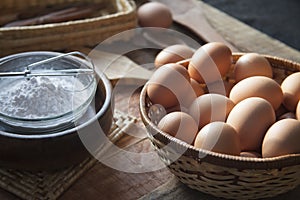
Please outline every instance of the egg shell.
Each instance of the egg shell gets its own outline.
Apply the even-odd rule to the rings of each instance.
[[[247,98],[252,97],[258,97],[263,98],[270,102],[275,110],[280,106],[283,100],[283,94],[280,85],[274,80],[270,78],[262,76],[254,76],[242,80],[235,85],[232,89],[230,93],[229,98],[236,104],[241,101]]]
[[[186,113],[182,112],[171,112],[163,117],[160,121],[158,125],[158,128],[163,131],[180,140],[184,141],[189,144],[192,144],[195,138],[198,131],[198,129],[197,125],[195,121],[191,116]]]
[[[234,106],[235,105],[230,99],[225,96],[217,94],[205,94],[196,98],[193,102],[189,108],[189,113],[195,120],[198,124],[199,129],[200,129],[210,122],[221,121],[226,121],[227,116]]]
[[[166,112],[169,113],[178,111],[188,113],[188,109],[185,107],[178,105],[171,107],[166,109]]]
[[[189,61],[190,63],[190,58],[188,59],[183,60],[176,62],[176,63],[181,65],[188,69]]]
[[[283,103],[286,108],[290,111],[294,112],[296,108],[297,104],[300,99],[300,72],[295,72],[297,73],[294,73],[285,78],[281,85],[281,86],[283,93]]]
[[[299,121],[300,119],[300,99],[297,105],[296,112],[296,117]]]
[[[169,8],[165,5],[161,3],[157,2],[149,2],[140,6],[137,11],[138,24],[143,27],[154,27],[169,28],[171,25],[173,20],[172,18],[172,14]]]
[[[263,158],[273,157],[291,154],[298,153],[300,153],[300,147],[299,143],[300,139],[300,121],[293,119],[284,119],[275,123],[270,127],[265,136],[263,141],[262,148],[262,154]]]
[[[159,104],[167,108],[180,104],[182,106],[189,107],[187,105],[186,93],[194,93],[194,92],[190,84],[190,79],[188,73],[186,69],[180,65],[176,64],[166,64],[155,71],[152,76],[147,83],[147,94],[153,104]]]
[[[249,152],[241,152],[240,155],[242,157],[259,158],[261,158],[262,157],[260,153],[252,151],[247,151]]]
[[[234,74],[236,82],[238,82],[243,79],[253,76],[265,76],[271,78],[273,77],[273,73],[272,68],[270,64],[266,58],[256,53],[247,53],[239,58],[236,63],[234,69]]]
[[[274,110],[269,102],[264,99],[256,97],[252,97],[244,100],[238,103],[231,111],[227,119],[227,123],[234,127],[238,134],[240,139],[241,145],[241,151],[260,151],[261,146],[263,138],[268,128],[274,123],[276,119]]]
[[[236,155],[236,156],[240,155],[241,150],[239,138],[234,128],[227,124],[223,122],[212,122],[203,127],[199,132],[196,137],[194,145],[197,148],[208,150],[215,152],[220,153],[231,155]]]
[[[221,80],[217,81],[211,83],[208,83],[207,86],[208,93],[212,93],[219,94],[229,97],[230,92],[234,85],[232,82],[225,81]]]
[[[232,54],[231,50],[227,46],[222,43],[215,42],[211,42],[204,45],[197,50],[192,57],[188,67],[188,71],[190,75],[190,77],[194,79],[200,83],[208,83],[213,82],[218,80],[222,80],[222,78],[229,70],[231,66],[232,62]]]
[[[193,89],[197,97],[198,97],[204,94],[205,92],[203,88],[196,80],[192,79],[190,79],[190,82]]]
[[[157,68],[165,64],[171,63],[175,63],[186,59],[191,58],[194,52],[191,48],[185,45],[180,44],[176,44],[165,48],[160,52],[156,56],[154,64]]]
[[[190,85],[192,89],[192,90],[189,89],[185,91],[186,92],[182,95],[184,95],[183,99],[184,97],[184,105],[186,108],[190,108],[189,107],[193,102],[196,98],[204,94],[205,94],[203,87],[196,81],[194,79],[190,79]],[[181,105],[183,105],[182,103]]]

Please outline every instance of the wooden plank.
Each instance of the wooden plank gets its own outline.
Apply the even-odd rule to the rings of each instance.
[[[249,26],[244,23],[209,5],[200,1],[197,2],[202,8],[205,17],[208,22],[217,31],[230,43],[238,49],[243,52],[254,52],[276,56],[292,60],[293,61],[300,62],[300,52],[277,40]]]
[[[207,21],[203,12],[202,8],[201,8],[196,0],[184,0],[186,1],[178,0],[159,0],[159,2],[161,2],[165,4],[170,8],[172,12],[173,18],[177,23],[179,23],[188,28],[196,34],[205,41],[208,42],[212,42],[212,41],[225,43],[228,47],[230,47],[232,51],[237,51],[237,48],[229,42],[222,37]]]
[[[59,199],[100,199],[137,199],[152,191],[166,182],[174,175],[169,172],[168,169],[164,168],[157,171],[142,173],[130,173],[115,169],[99,162],[87,173],[63,194]],[[141,171],[146,170],[147,162],[153,164],[153,163],[162,164],[159,158],[153,150],[149,140],[146,137],[146,131],[139,118],[138,102],[140,89],[135,90],[128,98],[123,98],[137,87],[133,85],[124,85],[124,87],[120,86],[115,94],[116,109],[134,116],[138,117],[136,124],[129,128],[130,135],[125,134],[115,145],[127,152],[137,153],[130,157],[124,156],[121,151],[111,152],[107,160],[111,163],[120,161],[122,158],[122,167],[129,169],[135,167]],[[152,157],[148,157],[146,160],[142,160],[140,153],[147,153],[149,152],[153,152]]]
[[[180,182],[174,177],[166,183],[159,187],[155,190],[148,194],[140,198],[140,200],[158,199],[171,200],[199,200],[197,199],[206,200],[219,200],[220,198],[194,190],[190,188],[189,188]],[[268,198],[268,200],[285,200],[296,199],[300,199],[300,185],[299,187],[291,191],[281,195],[272,198]]]
[[[100,162],[94,167],[82,178],[75,183],[60,199],[136,199],[148,193],[154,189],[160,186],[173,176],[167,169],[163,169],[158,171],[145,173],[128,173],[113,169],[102,164]],[[133,152],[144,152],[149,150],[150,144],[148,140],[144,140],[125,150]],[[137,164],[131,160],[131,164],[133,165]]]

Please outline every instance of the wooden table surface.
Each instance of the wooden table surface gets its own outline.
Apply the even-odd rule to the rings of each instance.
[[[79,179],[66,191],[62,195],[59,199],[63,200],[84,199],[120,199],[124,200],[144,198],[145,199],[154,199],[158,198],[160,193],[163,193],[163,189],[170,188],[181,188],[179,192],[169,191],[164,193],[164,199],[174,199],[175,196],[188,199],[216,199],[214,197],[190,190],[181,185],[174,179],[174,175],[169,172],[167,168],[163,168],[159,170],[145,173],[129,173],[116,170],[99,162]],[[201,2],[198,2],[200,7],[199,11],[206,16],[212,14],[216,17],[213,19],[206,19],[207,23],[220,35],[234,46],[238,51],[254,51],[260,53],[266,53],[299,61],[300,57],[299,52],[251,28],[221,12]],[[150,142],[147,138],[145,129],[140,119],[138,110],[139,90],[136,85],[130,85],[119,86],[118,92],[115,93],[115,108],[136,117],[137,119],[136,126],[132,131],[140,136],[138,138],[130,135],[126,135],[118,141],[117,145],[127,151],[140,153],[153,151]],[[126,55],[137,63],[141,63],[146,61],[153,62],[156,51],[138,51]],[[147,167],[147,162],[142,165],[136,166],[141,163],[138,156],[135,158],[123,158],[136,167],[144,168]],[[19,198],[5,191],[0,189],[0,199],[19,199]],[[300,189],[294,190],[292,196],[287,196],[287,198],[295,197],[299,198]],[[236,32],[242,29],[244,31],[239,35],[230,36],[229,31]],[[129,98],[123,98],[133,90],[136,90]],[[252,40],[243,40],[242,37],[249,37],[250,33]],[[233,28],[229,30],[223,26],[230,24]],[[260,44],[253,45],[254,40],[259,40]],[[159,157],[154,157],[155,162],[160,162]],[[214,38],[210,38],[207,42],[214,41]],[[153,191],[153,196],[146,196]],[[180,192],[187,195],[188,196],[180,195]],[[182,31],[186,31],[182,27]],[[222,26],[220,21],[222,21],[223,27]]]

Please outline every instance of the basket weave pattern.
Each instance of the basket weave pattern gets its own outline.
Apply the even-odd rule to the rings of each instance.
[[[92,46],[98,44],[105,39],[113,35],[132,28],[136,27],[136,19],[135,4],[129,0],[80,0],[49,0],[45,1],[27,0],[22,1],[20,0],[3,0],[0,4],[0,9],[14,9],[14,12],[19,9],[34,9],[34,5],[40,7],[48,5],[63,4],[77,2],[98,3],[102,3],[115,9],[114,13],[86,19],[70,21],[65,22],[39,25],[10,27],[0,27],[0,56],[8,55],[8,54],[32,50],[63,50],[67,48],[86,45]]]
[[[30,200],[47,200],[56,199],[60,196],[77,180],[85,173],[91,168],[97,164],[98,160],[92,157],[89,157],[80,163],[76,165],[68,167],[67,168],[54,171],[47,171],[33,172],[22,170],[0,168],[0,187],[10,192],[23,199]],[[124,134],[124,130],[132,125],[136,121],[135,117],[128,115],[118,110],[115,110],[113,123],[107,138],[113,143],[120,139]],[[99,147],[99,156],[103,155],[110,146],[109,144]]]
[[[191,188],[219,197],[231,199],[257,199],[275,196],[284,193],[297,187],[300,183],[300,154],[289,155],[273,158],[250,158],[221,154],[201,149],[197,149],[161,131],[156,126],[157,122],[151,122],[153,118],[149,109],[152,104],[146,94],[146,90],[144,86],[141,96],[140,107],[142,119],[148,131],[148,135],[159,156],[168,167],[173,174],[183,183]],[[300,64],[279,58],[265,55],[273,67],[274,79],[280,83],[286,77],[292,73],[300,70]],[[229,81],[233,81],[233,70],[231,70],[225,78]],[[234,53],[233,58],[234,62],[243,54],[241,53]],[[158,108],[157,113],[161,112]]]

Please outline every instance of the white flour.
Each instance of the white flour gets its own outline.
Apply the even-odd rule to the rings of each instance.
[[[83,87],[82,83],[72,77],[33,77],[29,79],[31,80],[23,79],[14,82],[14,85],[10,85],[7,90],[0,92],[0,109],[1,113],[11,116],[15,116],[15,117],[32,119],[37,118],[52,117],[64,114],[72,110],[77,108],[87,98],[86,95],[78,94],[76,92],[72,92],[68,91],[64,88],[72,89],[73,88]]]

